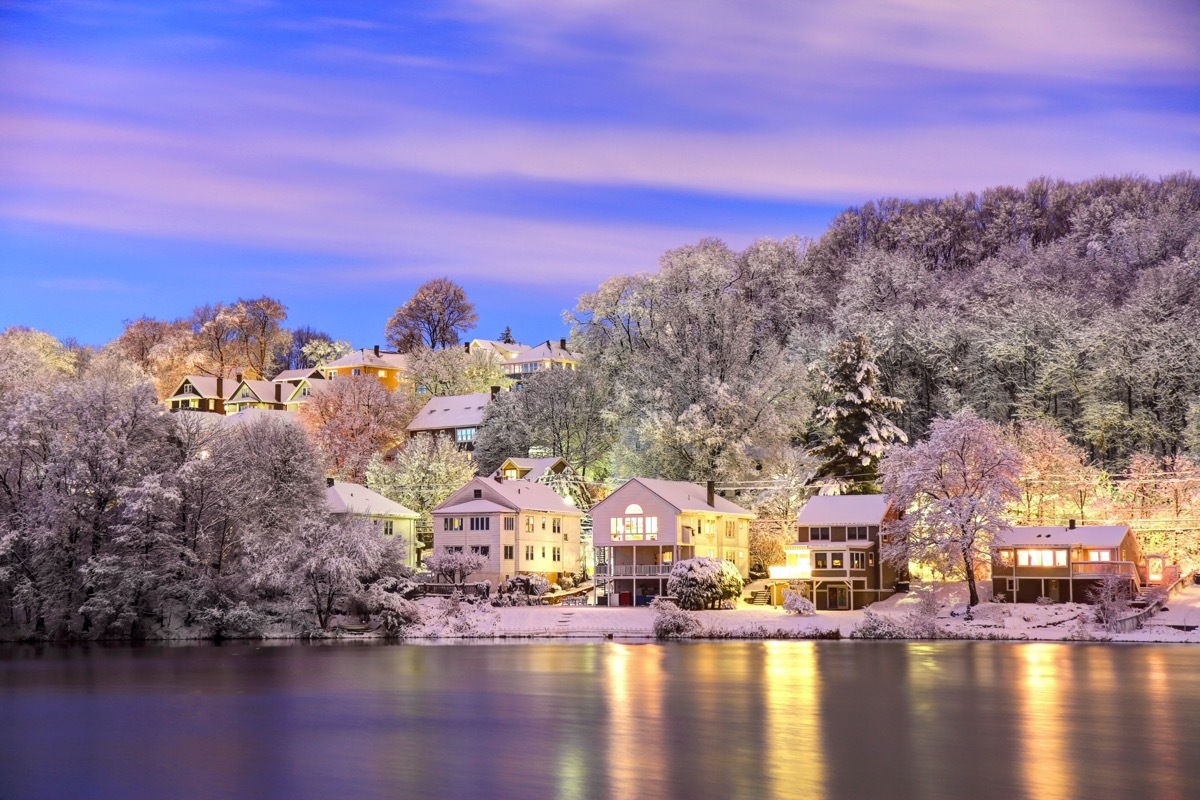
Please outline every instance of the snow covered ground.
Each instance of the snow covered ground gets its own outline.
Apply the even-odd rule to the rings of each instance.
[[[942,584],[936,591],[939,607],[936,624],[940,637],[972,639],[1083,640],[1108,639],[1115,641],[1200,642],[1200,629],[1184,633],[1165,624],[1190,624],[1185,620],[1200,621],[1200,587],[1188,587],[1168,601],[1168,610],[1151,619],[1141,630],[1125,634],[1111,634],[1091,621],[1090,607],[1079,604],[979,604],[967,619],[967,592],[965,584]],[[462,605],[457,613],[446,613],[445,600],[420,600],[426,622],[411,635],[435,638],[461,637],[546,638],[654,638],[654,612],[647,607],[547,606],[493,608]],[[866,611],[827,611],[803,618],[778,608],[740,603],[736,609],[696,612],[705,634],[714,637],[783,638],[813,636],[816,632],[838,630],[846,638],[863,620]],[[900,620],[915,612],[917,596],[902,593],[870,607],[872,612]]]

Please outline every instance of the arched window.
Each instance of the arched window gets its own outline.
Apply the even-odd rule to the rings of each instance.
[[[635,503],[627,506],[624,512],[625,515],[640,515],[644,513],[640,505]]]

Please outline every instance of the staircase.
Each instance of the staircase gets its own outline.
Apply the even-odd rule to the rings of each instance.
[[[762,589],[751,591],[746,601],[748,604],[757,605],[770,605],[770,590]]]

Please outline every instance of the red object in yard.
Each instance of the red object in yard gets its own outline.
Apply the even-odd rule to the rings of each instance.
[[[619,592],[619,606],[632,606],[632,592],[625,591],[627,592]]]

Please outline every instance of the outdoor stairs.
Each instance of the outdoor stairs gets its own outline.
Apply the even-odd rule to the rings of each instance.
[[[756,605],[770,605],[770,590],[762,589],[751,591],[749,598],[745,601],[749,604]]]
[[[1155,598],[1158,587],[1142,586],[1130,602],[1130,607],[1139,609],[1146,608]]]

